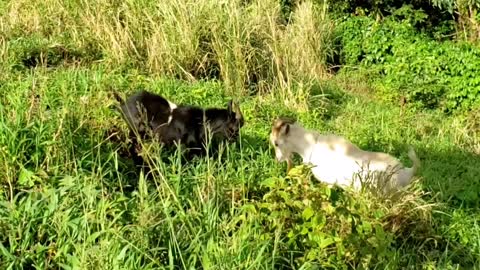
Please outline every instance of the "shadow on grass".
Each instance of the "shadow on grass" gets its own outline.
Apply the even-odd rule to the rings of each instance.
[[[433,192],[440,201],[454,207],[461,207],[475,209],[480,208],[480,155],[466,151],[458,147],[453,147],[446,149],[437,149],[422,145],[416,145],[414,148],[421,162],[421,166],[416,175],[422,178],[421,182],[423,187],[429,191]],[[393,145],[396,150],[392,155],[402,156],[407,166],[411,166],[411,162],[406,156],[409,145],[404,143],[394,142]],[[382,151],[378,149],[372,149],[376,150]]]
[[[457,147],[452,147],[444,149],[437,149],[422,145],[416,145],[414,148],[421,162],[421,166],[416,176],[420,178],[420,184],[423,190],[430,192],[424,199],[430,202],[442,204],[436,210],[431,213],[433,219],[430,231],[405,237],[405,245],[411,246],[412,250],[421,246],[421,250],[415,255],[430,258],[434,256],[444,257],[443,261],[453,263],[469,268],[480,263],[478,251],[478,236],[475,232],[475,228],[468,228],[464,226],[474,226],[473,220],[456,220],[453,215],[454,211],[468,218],[473,213],[479,214],[480,174],[480,156],[463,150]],[[395,152],[391,154],[401,158],[406,166],[410,167],[412,163],[407,156],[409,144],[397,142],[392,142]],[[468,234],[468,244],[465,244],[465,238]]]
[[[476,154],[465,151],[459,148],[453,148],[445,150],[433,150],[425,148],[419,148],[418,152],[422,160],[423,165],[420,174],[423,178],[426,187],[434,192],[439,193],[441,200],[454,207],[460,206],[477,209],[480,205],[480,156]]]

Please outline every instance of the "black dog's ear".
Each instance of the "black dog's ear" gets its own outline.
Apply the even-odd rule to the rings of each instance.
[[[228,112],[234,112],[234,105],[235,107],[234,102],[232,98],[228,103],[227,108]]]
[[[234,114],[236,119],[241,119],[243,116],[240,110],[240,108],[237,102],[236,103],[233,99],[229,101],[228,106],[228,112]]]

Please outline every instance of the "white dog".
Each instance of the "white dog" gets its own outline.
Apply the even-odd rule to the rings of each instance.
[[[287,174],[292,166],[292,162],[291,157],[293,153],[299,154],[303,159],[303,164],[313,164],[312,173],[318,180],[332,185],[336,184],[340,186],[352,186],[356,191],[360,188],[362,182],[366,179],[373,182],[376,186],[380,186],[379,180],[384,179],[383,187],[385,191],[404,187],[410,183],[420,163],[412,147],[408,154],[413,163],[413,167],[409,168],[404,167],[399,160],[385,153],[364,151],[359,148],[355,145],[342,137],[333,135],[322,135],[312,130],[307,130],[292,120],[279,118],[275,120],[272,129],[270,136],[270,140],[275,149],[276,158],[279,162],[283,161],[287,161]]]

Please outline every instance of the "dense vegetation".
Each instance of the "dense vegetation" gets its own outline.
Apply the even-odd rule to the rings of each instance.
[[[418,1],[330,1],[246,0],[225,1],[203,0],[124,1],[94,0],[20,0],[0,2],[0,268],[5,269],[320,269],[328,268],[431,269],[480,269],[480,195],[480,93],[477,1],[452,0]],[[167,96],[174,102],[223,107],[232,96],[240,100],[246,123],[239,142],[222,148],[219,155],[183,163],[179,153],[169,155],[156,145],[146,144],[145,154],[155,169],[152,178],[136,175],[126,151],[126,125],[114,107],[111,90],[130,94],[142,87]],[[423,164],[417,181],[395,197],[385,197],[367,189],[358,194],[338,188],[331,189],[312,178],[307,168],[298,166],[285,176],[285,164],[276,163],[268,138],[271,121],[278,115],[293,116],[309,128],[341,134],[364,149],[391,153],[410,165],[405,151],[413,144]]]
[[[372,80],[383,97],[398,99],[403,97],[421,107],[449,111],[461,108],[467,109],[478,108],[480,104],[480,80],[476,77],[480,70],[480,48],[472,44],[449,41],[439,42],[429,37],[425,34],[417,33],[411,19],[398,20],[392,16],[379,23],[368,17],[354,17],[342,22],[338,30],[341,41],[342,65],[355,66],[361,65],[377,76]],[[405,8],[402,12],[414,12],[409,8]]]

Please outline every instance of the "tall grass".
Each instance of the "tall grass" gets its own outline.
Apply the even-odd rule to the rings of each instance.
[[[60,1],[56,0],[38,1],[19,0],[7,3],[0,17],[0,28],[9,41],[19,38],[39,38],[44,45],[62,45],[76,50],[97,52],[101,54],[100,60],[114,67],[133,64],[151,73],[172,76],[188,80],[204,78],[213,78],[222,80],[231,94],[240,95],[253,91],[278,93],[297,105],[298,97],[304,98],[313,80],[327,79],[326,61],[331,52],[332,24],[322,6],[314,5],[312,1],[302,1],[292,14],[282,14],[279,1],[273,0],[233,1],[195,0],[135,1]],[[287,23],[285,16],[291,17]]]
[[[436,266],[471,265],[478,263],[478,227],[475,220],[479,213],[460,210],[450,218],[437,214],[439,209],[421,189],[439,190],[448,199],[447,191],[456,185],[443,179],[457,179],[458,173],[445,160],[464,163],[471,176],[462,176],[458,185],[473,187],[477,170],[467,168],[478,164],[473,157],[467,158],[452,151],[438,157],[441,150],[471,141],[461,136],[462,130],[452,129],[452,122],[437,123],[429,115],[417,116],[409,111],[404,121],[397,120],[398,109],[352,98],[340,105],[345,111],[335,111],[335,117],[328,119],[317,110],[294,112],[278,104],[279,100],[259,96],[246,98],[241,106],[248,123],[242,129],[240,142],[222,149],[220,157],[202,158],[186,164],[181,162],[178,155],[168,155],[155,145],[146,144],[146,153],[155,172],[149,180],[134,175],[130,160],[122,154],[123,141],[116,142],[106,139],[105,133],[115,124],[122,130],[127,127],[119,114],[109,109],[111,102],[105,90],[108,86],[128,88],[141,85],[174,98],[179,104],[184,102],[212,106],[225,105],[229,97],[220,83],[184,83],[153,79],[133,73],[112,72],[97,66],[90,69],[81,67],[52,69],[39,68],[32,72],[7,74],[5,82],[0,87],[0,155],[0,267],[14,269],[33,267],[41,269],[57,268],[74,269],[281,269],[320,267],[355,267],[396,269],[405,266],[416,266],[430,260]],[[416,148],[424,165],[422,174],[427,178],[416,183],[398,203],[377,198],[369,194],[353,195],[329,189],[313,180],[306,173],[285,177],[285,167],[274,160],[268,141],[269,124],[272,117],[285,113],[296,113],[301,122],[324,132],[333,131],[345,135],[366,149],[384,149],[390,152],[402,150],[401,142],[409,142],[421,136]],[[426,131],[419,121],[428,121],[436,124]],[[280,183],[269,187],[260,184],[266,182]],[[372,120],[379,117],[384,119],[381,125]]]

